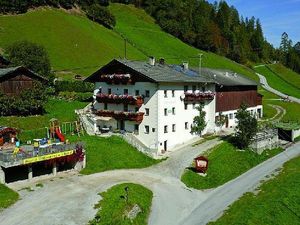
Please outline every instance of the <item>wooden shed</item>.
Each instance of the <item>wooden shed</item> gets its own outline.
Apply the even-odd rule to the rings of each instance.
[[[34,84],[34,82],[38,82],[45,83],[48,81],[47,79],[22,66],[21,66],[16,67],[0,68],[0,92],[1,92],[7,95],[17,95],[21,92],[26,89],[32,88]]]

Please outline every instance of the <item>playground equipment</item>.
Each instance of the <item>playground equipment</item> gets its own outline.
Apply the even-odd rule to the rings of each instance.
[[[50,121],[50,127],[49,131],[50,135],[50,138],[54,138],[52,139],[58,138],[61,142],[65,142],[65,136],[63,136],[69,134],[72,135],[77,134],[79,137],[81,132],[82,135],[83,133],[84,135],[83,130],[79,122],[78,121],[68,122],[62,122],[60,127],[60,125],[58,119],[52,118]]]

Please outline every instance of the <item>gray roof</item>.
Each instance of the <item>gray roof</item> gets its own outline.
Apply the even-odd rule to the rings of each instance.
[[[214,80],[215,83],[220,85],[227,86],[256,86],[257,84],[256,82],[242,75],[229,70],[224,70],[216,69],[204,68],[200,70],[202,75],[207,76]]]
[[[213,80],[206,76],[201,76],[196,72],[192,70],[184,70],[181,66],[177,65],[170,65],[164,64],[164,65],[157,63],[153,66],[146,62],[140,61],[133,61],[117,59],[119,62],[139,72],[156,82],[177,82],[181,83],[183,82],[190,83],[188,82],[195,83],[213,83]]]
[[[228,70],[211,69],[207,68],[202,68],[199,76],[199,70],[195,68],[187,69],[183,69],[183,67],[179,65],[171,65],[156,63],[155,65],[151,65],[147,62],[141,61],[134,61],[122,59],[114,59],[108,64],[100,69],[104,68],[112,63],[117,62],[122,64],[136,71],[149,79],[154,82],[161,82],[184,83],[214,83],[225,86],[255,86],[258,84],[256,82],[242,75],[233,72]],[[91,80],[92,77],[97,76],[98,70],[86,79],[86,81]]]
[[[11,74],[12,73],[19,70],[27,71],[34,76],[42,80],[47,80],[47,79],[37,74],[30,70],[25,67],[21,66],[18,66],[16,67],[0,68],[0,78]]]

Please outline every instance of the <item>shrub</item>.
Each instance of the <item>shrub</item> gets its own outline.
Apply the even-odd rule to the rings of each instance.
[[[16,66],[21,66],[19,65],[25,66],[29,69],[41,75],[46,77],[50,77],[50,69],[51,71],[50,61],[47,53],[44,47],[37,44],[26,41],[20,41],[12,44],[7,48],[7,52],[8,58],[12,63],[12,64]]]
[[[56,81],[55,84],[55,89],[57,93],[60,92],[66,92],[64,91],[71,92],[93,92],[94,88],[94,84],[88,82],[78,81]]]
[[[34,88],[24,90],[24,91],[19,94],[21,95],[15,96],[9,96],[5,95],[2,93],[0,93],[0,106],[1,110],[0,112],[0,116],[24,116],[42,114],[44,111],[44,106],[47,100],[47,90],[44,86],[39,83],[35,83],[33,87]]]
[[[86,10],[87,16],[92,20],[99,23],[108,28],[112,28],[115,26],[116,22],[114,15],[110,13],[110,12],[107,8],[102,6],[98,4],[94,4],[86,8]]]

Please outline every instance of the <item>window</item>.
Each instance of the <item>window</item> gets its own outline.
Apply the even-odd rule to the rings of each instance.
[[[192,86],[192,91],[195,92],[196,90],[196,86],[194,86],[196,85]]]
[[[229,119],[233,119],[233,114],[231,112],[229,115]]]
[[[175,115],[175,107],[173,107],[172,110],[172,114]]]
[[[168,115],[167,108],[165,108],[164,111],[164,115],[167,116]]]
[[[108,107],[107,103],[104,103],[104,110],[107,110],[108,108]]]
[[[164,127],[164,133],[168,133],[168,126],[166,124]]]
[[[187,92],[188,90],[188,86],[184,86],[184,92]]]
[[[185,129],[188,130],[188,122],[185,122]]]
[[[145,134],[149,134],[149,126],[145,125]]]
[[[167,98],[167,90],[164,90],[164,97]]]
[[[145,108],[145,116],[149,116],[149,108]]]
[[[172,90],[172,97],[175,97],[175,90]]]
[[[154,133],[156,129],[154,128],[152,128],[152,132]]]
[[[128,104],[124,104],[124,112],[128,112]]]
[[[135,90],[135,96],[139,96],[140,95],[139,90]]]
[[[98,93],[102,93],[102,88],[97,89],[99,90]]]
[[[139,107],[135,107],[135,112],[138,112],[139,111]]]
[[[124,89],[124,95],[128,95],[128,89]]]
[[[173,124],[172,127],[172,132],[176,132],[176,124]]]
[[[202,92],[205,92],[205,86],[202,86]]]
[[[188,108],[188,104],[186,102],[184,105],[184,109],[187,110]]]
[[[111,88],[108,88],[108,94],[111,94]]]
[[[196,107],[196,104],[194,102],[193,104],[193,109],[197,108]]]
[[[145,97],[150,97],[150,92],[151,91],[147,90],[145,92]]]

